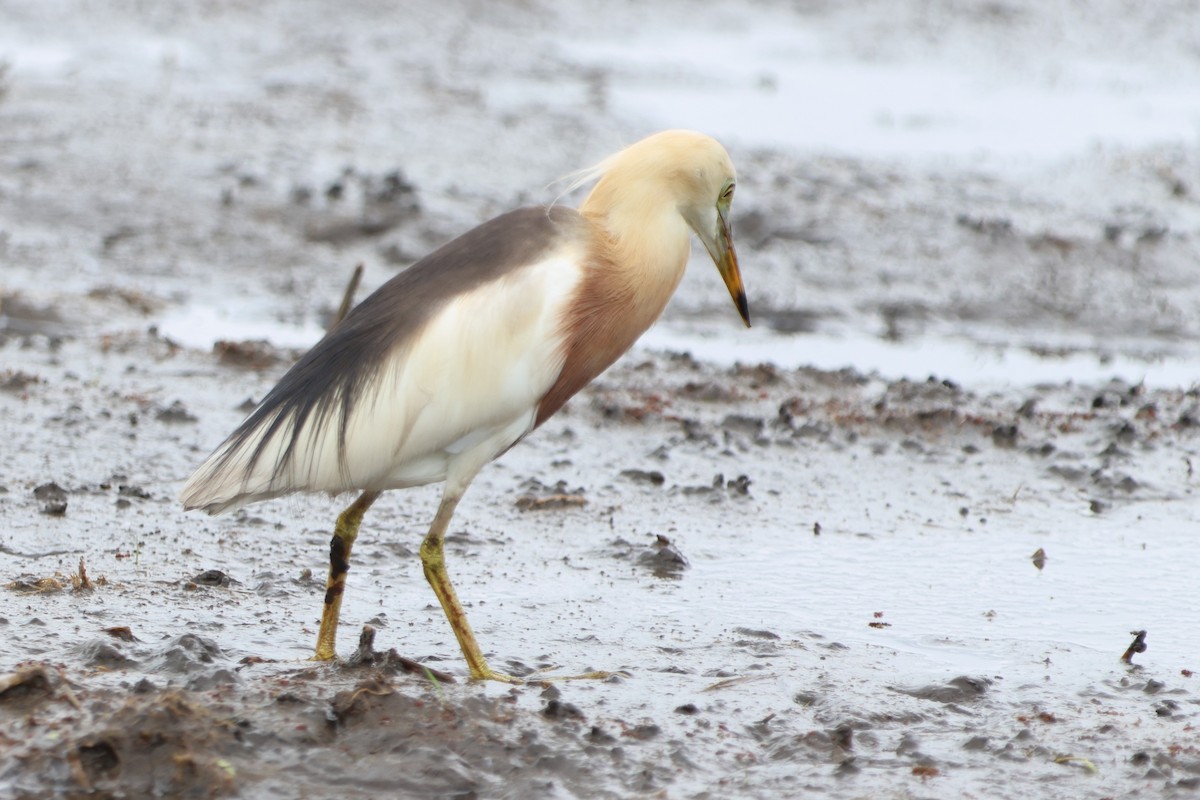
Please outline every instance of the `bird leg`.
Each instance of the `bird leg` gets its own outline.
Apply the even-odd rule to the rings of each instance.
[[[481,651],[445,568],[444,547],[444,537],[454,511],[461,497],[461,492],[454,493],[448,489],[443,496],[433,523],[420,548],[420,553],[425,576],[436,594],[458,641],[469,668],[472,680],[490,680],[518,684],[527,680],[539,682],[561,680],[592,679],[606,679],[614,675],[623,675],[627,673],[595,672],[569,676],[541,676],[522,679],[498,672],[489,667]]]
[[[448,489],[444,494],[430,529],[420,548],[420,554],[425,576],[437,597],[452,628],[468,665],[472,680],[493,680],[511,683],[521,683],[519,679],[493,670],[488,666],[478,644],[446,570],[444,554],[444,537],[451,518],[461,496],[461,492],[453,492]]]
[[[338,516],[330,546],[330,566],[324,603],[324,607],[313,660],[333,660],[336,656],[335,643],[341,605],[352,546],[357,536],[363,516],[381,493],[365,491]]]

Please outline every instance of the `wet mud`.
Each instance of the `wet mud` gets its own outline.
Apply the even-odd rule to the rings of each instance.
[[[1105,374],[1107,364],[1191,358],[1200,294],[1200,163],[1189,149],[1150,145],[1009,173],[732,142],[741,177],[734,226],[756,329],[744,332],[715,274],[698,258],[666,316],[679,346],[635,349],[535,434],[479,475],[446,538],[447,564],[490,664],[526,683],[473,685],[416,555],[437,503],[436,487],[384,494],[367,515],[350,564],[337,663],[311,663],[334,519],[351,498],[289,497],[213,518],[179,509],[179,486],[334,317],[356,264],[364,264],[362,295],[447,237],[512,205],[555,199],[537,187],[644,131],[612,108],[637,63],[585,64],[571,46],[595,32],[620,43],[674,11],[692,12],[698,30],[725,23],[724,10],[634,6],[605,23],[540,4],[483,4],[464,20],[428,9],[351,3],[331,22],[324,3],[174,8],[182,20],[139,9],[63,14],[0,2],[25,45],[0,39],[0,237],[0,794],[17,798],[110,797],[1190,797],[1200,791],[1195,596],[1200,393],[1194,380],[1163,382]],[[852,52],[884,39],[939,49],[1021,33],[1027,55],[1042,51],[1052,26],[1038,4],[973,15],[956,8],[789,9],[765,3],[756,11],[847,38]],[[903,376],[854,362],[821,368],[786,357],[709,358],[716,344],[765,331],[783,354],[852,330],[916,355]],[[1062,376],[965,381],[921,344],[941,335],[1010,349]],[[1093,19],[1069,43],[1082,53],[1120,52],[1125,41]],[[1172,30],[1121,6],[1125,21],[1168,56],[1181,46]],[[1104,377],[1077,379],[1066,367],[1082,356]],[[617,673],[605,681],[562,680],[594,669]]]
[[[4,780],[16,796],[370,796],[377,793],[422,796],[764,796],[816,790],[833,794],[979,792],[995,780],[1044,783],[1068,795],[1104,786],[1186,793],[1196,786],[1194,656],[1181,586],[1140,563],[1090,563],[1086,555],[1117,528],[1157,549],[1177,535],[1151,508],[1187,505],[1200,433],[1196,393],[1123,385],[1030,388],[1004,396],[982,396],[940,380],[884,382],[852,371],[782,370],[770,365],[717,368],[681,355],[639,354],[603,377],[537,438],[480,477],[447,544],[450,562],[494,665],[530,680],[520,687],[474,686],[420,572],[415,550],[436,495],[395,492],[364,532],[351,569],[339,665],[305,663],[321,606],[324,545],[338,502],[296,498],[212,521],[179,513],[171,490],[212,431],[239,413],[230,389],[253,377],[210,353],[172,349],[145,333],[115,356],[85,341],[9,340],[5,351],[42,376],[34,393],[5,403],[31,416],[14,434],[23,452],[47,452],[46,466],[26,471],[58,478],[67,509],[49,515],[36,486],[7,482],[3,629],[10,647],[0,692]],[[1085,606],[1082,620],[1056,613],[1055,595],[1071,585],[1035,583],[1069,564],[1087,580],[1112,583],[1121,624]],[[65,375],[74,365],[131,359],[143,389],[97,381],[83,388]],[[353,651],[355,625],[369,624],[391,656]],[[98,435],[112,440],[71,467],[56,455]],[[606,683],[542,681],[593,668],[624,672]],[[1146,649],[1122,663],[1133,623],[1147,627]],[[177,401],[175,388],[199,373],[210,387]],[[78,407],[73,424],[57,418],[61,407]],[[979,585],[975,596],[960,594],[962,578]]]

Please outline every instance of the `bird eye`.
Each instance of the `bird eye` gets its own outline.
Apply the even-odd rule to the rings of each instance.
[[[721,200],[726,201],[730,201],[734,195],[735,184],[731,183],[723,190],[721,196]]]

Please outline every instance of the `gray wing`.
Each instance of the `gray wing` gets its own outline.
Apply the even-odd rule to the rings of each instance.
[[[451,299],[536,261],[561,244],[564,238],[579,236],[586,226],[574,209],[531,207],[504,214],[457,238],[385,283],[367,298],[292,367],[249,416],[193,474],[180,493],[185,509],[202,508],[214,514],[246,503],[303,490],[335,492],[365,487],[346,457],[347,425],[355,408],[384,368]],[[337,479],[314,485],[303,476],[317,474],[308,461],[323,449],[313,446],[313,435],[329,436],[336,429]]]

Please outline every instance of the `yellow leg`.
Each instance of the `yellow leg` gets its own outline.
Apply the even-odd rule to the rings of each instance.
[[[525,680],[492,670],[486,662],[445,568],[444,537],[450,521],[461,495],[447,491],[443,496],[433,523],[420,548],[420,553],[425,576],[439,600],[467,662],[472,680],[492,680],[510,683],[524,683]],[[529,681],[591,679],[606,679],[615,674],[622,675],[626,673],[592,672],[579,675],[554,677],[529,677]]]
[[[444,537],[451,518],[461,495],[447,491],[443,497],[432,525],[420,548],[420,554],[424,573],[440,603],[458,641],[473,680],[494,680],[511,683],[520,683],[519,679],[492,670],[487,664],[478,644],[446,570],[444,554]]]
[[[341,605],[352,546],[357,536],[363,515],[379,496],[380,492],[364,492],[339,515],[330,546],[330,566],[323,612],[313,660],[333,660],[336,656],[335,643]]]

